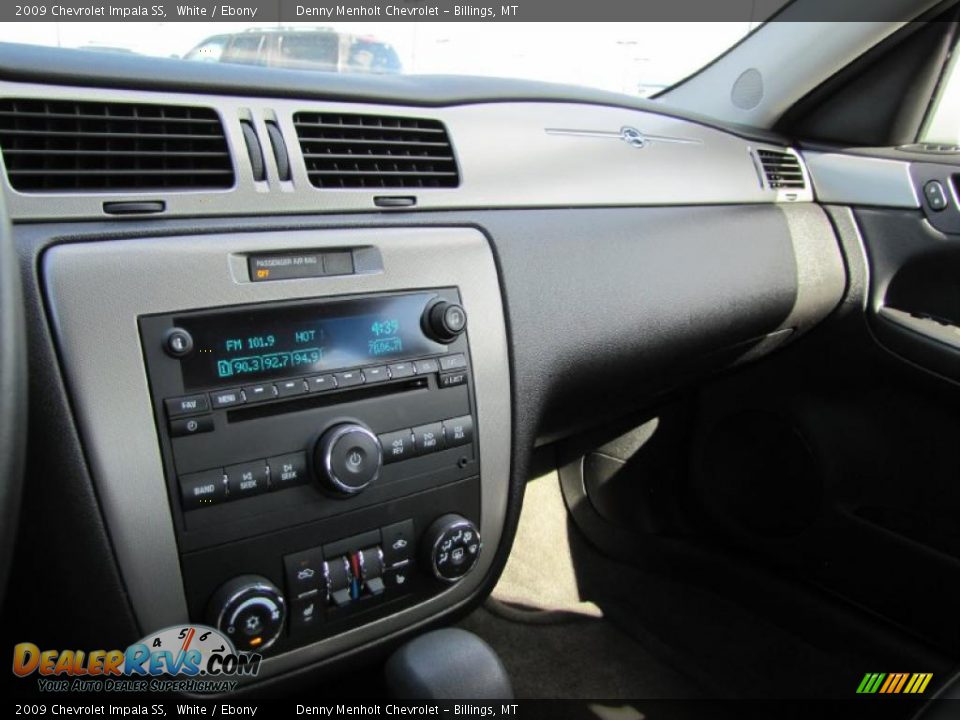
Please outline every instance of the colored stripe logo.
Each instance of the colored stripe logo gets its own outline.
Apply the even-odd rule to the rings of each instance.
[[[932,678],[932,673],[866,673],[856,691],[857,694],[920,694],[924,693]]]

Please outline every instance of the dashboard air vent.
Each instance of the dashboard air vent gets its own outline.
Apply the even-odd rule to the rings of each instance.
[[[798,157],[792,153],[758,149],[757,153],[763,169],[768,185],[772,189],[805,189],[805,182]]]
[[[140,104],[32,99],[0,99],[0,145],[10,185],[16,190],[24,192],[76,192],[207,189],[232,187],[234,180],[233,166],[221,122],[216,112],[208,108]]]
[[[310,182],[316,187],[326,189],[359,188],[452,188],[459,186],[459,172],[447,132],[441,122],[429,119],[315,112],[298,112],[293,117]]]

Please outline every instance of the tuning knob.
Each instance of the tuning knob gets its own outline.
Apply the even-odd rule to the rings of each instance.
[[[230,638],[237,650],[258,652],[269,648],[278,639],[284,627],[285,603],[282,593],[271,581],[259,575],[243,575],[229,581],[219,588],[208,604],[207,621]]]
[[[448,514],[437,519],[429,528],[424,537],[425,566],[429,568],[437,579],[451,583],[458,581],[473,569],[479,557],[482,544],[478,530],[470,520],[455,514]]]
[[[458,304],[441,300],[437,300],[426,307],[422,320],[423,329],[429,337],[439,342],[450,343],[462,334],[466,328],[467,318],[463,307]]]
[[[377,479],[383,462],[381,445],[377,437],[367,427],[354,423],[346,423],[332,427],[323,434],[315,446],[314,463],[319,481],[330,491],[344,495],[353,495],[360,492]]]

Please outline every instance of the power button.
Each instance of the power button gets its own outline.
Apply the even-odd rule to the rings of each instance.
[[[321,438],[316,447],[315,466],[321,470],[321,480],[331,489],[343,494],[354,494],[361,491],[377,479],[383,461],[381,445],[376,436],[366,428],[356,424],[348,423],[331,428]]]

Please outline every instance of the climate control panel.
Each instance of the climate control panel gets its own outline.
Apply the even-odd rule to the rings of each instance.
[[[345,518],[340,527],[355,527],[374,517],[389,518],[390,523],[345,536],[324,538],[323,527],[299,528],[290,539],[271,538],[252,540],[231,548],[219,548],[185,557],[184,570],[195,592],[191,600],[193,612],[231,637],[240,648],[271,653],[295,647],[366,622],[445,591],[472,571],[482,553],[482,543],[477,521],[477,481],[476,477],[430,493],[430,497],[410,497],[393,507],[404,516],[400,520],[382,507],[362,513],[359,517]],[[438,512],[437,507],[464,507],[466,514]]]

